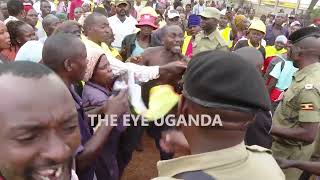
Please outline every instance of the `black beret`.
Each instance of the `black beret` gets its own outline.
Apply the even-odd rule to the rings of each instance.
[[[237,110],[260,110],[260,109],[268,111],[270,110],[270,100],[262,76],[256,68],[236,54],[235,53],[218,51],[207,51],[195,55],[188,64],[186,72],[184,76],[184,96],[188,99],[195,103],[205,107],[216,107],[229,108]]]
[[[293,33],[289,36],[288,40],[290,40],[293,44],[298,42],[306,38],[320,33],[320,28],[316,27],[312,27],[313,26],[309,27],[305,27],[298,30]]]

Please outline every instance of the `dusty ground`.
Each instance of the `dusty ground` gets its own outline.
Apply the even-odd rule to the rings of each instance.
[[[157,172],[156,165],[157,161],[160,159],[159,154],[155,146],[153,138],[152,140],[148,135],[144,135],[143,140],[144,147],[144,151],[142,152],[135,152],[131,161],[129,165],[125,171],[124,175],[121,180],[149,180],[152,178],[157,176]]]

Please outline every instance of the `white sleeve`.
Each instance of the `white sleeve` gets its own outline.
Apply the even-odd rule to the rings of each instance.
[[[192,14],[196,14],[196,6],[194,6],[192,12]]]
[[[142,82],[146,82],[151,80],[156,79],[159,77],[159,66],[145,66],[139,65],[132,63],[124,63],[110,55],[106,54],[108,60],[110,64],[114,74],[117,75],[122,71],[130,71],[134,72],[134,76],[136,81]]]
[[[56,13],[57,9],[57,8],[55,4],[49,1],[51,7],[51,11],[55,11]]]

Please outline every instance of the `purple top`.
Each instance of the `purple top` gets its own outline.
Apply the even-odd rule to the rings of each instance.
[[[96,171],[97,180],[119,180],[119,172],[117,158],[119,143],[121,133],[126,129],[122,126],[122,122],[118,120],[118,126],[112,130],[106,143],[101,154],[97,160]],[[84,107],[98,107],[104,104],[112,94],[110,91],[103,87],[97,84],[91,82],[87,82],[83,89],[82,95]]]
[[[78,121],[80,130],[81,138],[81,143],[82,147],[88,142],[92,135],[92,128],[89,127],[88,121],[88,117],[85,115],[81,98],[80,97],[76,92],[73,86],[72,85],[69,89],[70,92],[75,102],[76,107],[78,114]],[[85,171],[80,173],[78,171],[77,174],[79,178],[79,180],[93,180],[95,169],[95,165],[92,165],[92,166]],[[83,149],[77,151],[79,155],[81,153]]]
[[[273,29],[274,24],[267,26],[265,40],[266,40],[266,44],[272,46],[274,45],[275,41],[275,39],[278,37],[276,36],[283,35],[287,37],[289,36],[289,34],[288,29],[284,28],[284,27],[281,29],[281,33],[277,35],[275,35],[272,31],[272,27]]]

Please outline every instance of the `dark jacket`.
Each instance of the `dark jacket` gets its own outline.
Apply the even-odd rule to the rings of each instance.
[[[270,133],[272,124],[272,117],[270,112],[266,111],[261,111],[256,114],[256,117],[252,123],[248,126],[245,137],[245,144],[249,146],[253,145],[257,145],[268,149],[271,149],[272,143],[272,137]]]
[[[122,58],[125,60],[131,57],[132,53],[135,48],[136,47],[135,42],[137,38],[137,34],[141,32],[138,32],[138,33],[127,35],[122,42],[121,53]],[[156,43],[156,41],[153,36],[151,36],[150,43],[150,47],[154,47]]]

